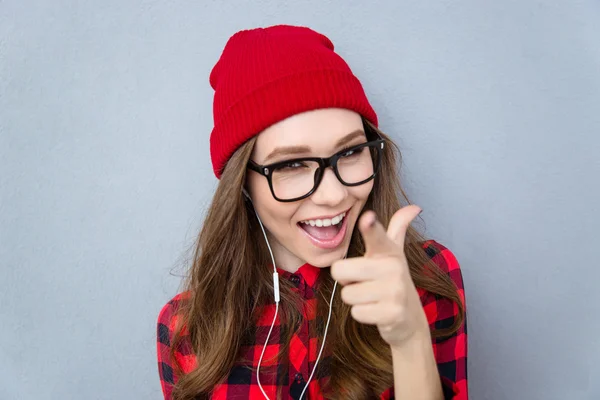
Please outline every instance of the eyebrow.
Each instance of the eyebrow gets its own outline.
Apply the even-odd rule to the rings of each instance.
[[[287,155],[298,155],[310,153],[311,148],[307,146],[287,146],[285,147],[279,147],[274,149],[265,159],[263,163],[265,164],[269,162],[268,161],[280,156]],[[349,143],[353,140],[358,137],[362,137],[366,136],[365,132],[361,128],[350,133],[343,137],[336,143],[335,147],[338,148],[343,146]]]

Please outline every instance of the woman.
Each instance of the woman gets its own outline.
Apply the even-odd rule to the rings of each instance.
[[[214,126],[210,140],[211,159],[219,184],[198,239],[191,269],[184,289],[161,309],[158,321],[158,364],[165,399],[326,399],[467,399],[465,306],[461,274],[456,257],[440,243],[424,239],[410,224],[421,210],[415,205],[401,206],[400,197],[409,203],[399,184],[396,162],[399,153],[390,139],[377,128],[377,117],[360,84],[328,38],[306,27],[280,26],[238,32],[229,39],[209,78],[214,91]]]

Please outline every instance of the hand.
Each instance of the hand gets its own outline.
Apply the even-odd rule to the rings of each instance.
[[[407,229],[412,221],[421,211],[419,207],[412,205],[399,209],[391,219],[387,231],[377,219],[374,211],[367,211],[359,219],[358,226],[365,242],[366,251],[364,256],[336,261],[331,265],[331,274],[343,287],[340,298],[351,307],[351,315],[358,322],[377,325],[382,338],[392,347],[401,347],[417,333],[429,334],[429,326],[416,288],[412,280],[404,250],[404,243]]]

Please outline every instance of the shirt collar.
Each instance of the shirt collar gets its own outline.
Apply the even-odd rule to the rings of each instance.
[[[308,263],[306,263],[301,266],[293,273],[282,269],[278,267],[276,269],[281,279],[286,279],[292,282],[293,285],[298,288],[298,289],[304,298],[309,299],[314,297],[317,281],[321,271],[321,268],[312,265]]]

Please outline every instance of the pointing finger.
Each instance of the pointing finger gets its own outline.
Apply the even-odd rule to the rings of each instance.
[[[360,217],[358,225],[359,229],[364,241],[366,249],[365,256],[383,256],[397,253],[397,248],[393,241],[389,238],[386,231],[381,223],[377,219],[375,212],[371,211],[367,211]]]

